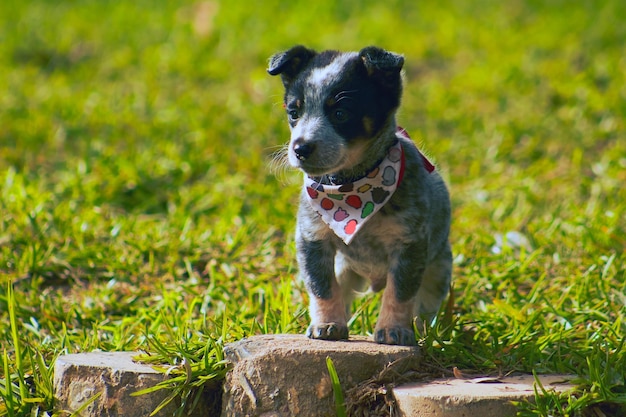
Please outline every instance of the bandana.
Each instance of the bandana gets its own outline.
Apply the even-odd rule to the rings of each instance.
[[[391,197],[401,182],[404,173],[405,161],[404,151],[401,144],[398,140],[388,151],[382,162],[364,177],[353,182],[339,185],[320,184],[315,178],[305,176],[304,186],[312,206],[320,215],[325,223],[348,245],[360,229],[374,214],[380,210]],[[422,155],[424,166],[429,173],[436,168]],[[397,134],[408,139],[408,134],[403,128],[398,128]]]

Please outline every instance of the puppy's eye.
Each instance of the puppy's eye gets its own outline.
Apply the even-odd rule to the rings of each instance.
[[[292,120],[297,120],[299,117],[299,113],[297,110],[293,109],[287,111],[289,119]]]
[[[350,116],[349,112],[343,109],[337,109],[336,111],[335,109],[334,116],[335,120],[339,122],[344,122],[348,120]]]

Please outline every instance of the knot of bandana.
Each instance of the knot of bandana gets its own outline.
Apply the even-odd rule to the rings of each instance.
[[[388,151],[382,162],[364,177],[353,182],[339,185],[320,184],[316,179],[305,176],[304,186],[312,206],[320,215],[323,221],[348,245],[360,229],[390,199],[402,180],[405,162],[404,153],[401,143],[397,141]],[[425,168],[430,172],[434,171],[434,166],[422,155]],[[409,138],[405,130],[398,127],[398,135]]]

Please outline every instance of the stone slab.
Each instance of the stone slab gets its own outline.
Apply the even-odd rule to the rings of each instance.
[[[515,417],[516,409],[510,401],[519,401],[524,399],[533,400],[535,396],[534,388],[535,380],[532,375],[523,375],[498,379],[490,378],[460,379],[443,379],[422,383],[407,384],[392,389],[402,417],[463,417],[482,416]],[[546,375],[538,377],[545,389],[563,392],[576,388],[570,381],[575,377],[566,375]]]
[[[101,395],[93,401],[79,414],[84,417],[149,416],[169,393],[166,389],[139,396],[130,396],[134,392],[151,387],[168,377],[147,365],[135,363],[132,359],[136,352],[92,352],[90,353],[71,354],[60,356],[55,363],[54,384],[57,400],[56,409],[73,413],[96,396]],[[176,404],[170,404],[157,414],[157,416],[171,416],[176,408]]]
[[[370,378],[378,373],[388,364],[399,359],[413,358],[419,362],[419,349],[415,347],[393,346],[375,344],[367,338],[352,337],[349,341],[330,341],[312,340],[303,335],[266,335],[253,337],[228,345],[225,349],[226,357],[235,365],[226,377],[222,399],[222,416],[237,417],[278,417],[289,416],[310,417],[336,416],[335,412],[332,387],[325,359],[331,357],[337,372],[344,392],[350,388]]]
[[[290,416],[335,416],[332,387],[326,364],[326,358],[331,357],[337,370],[344,394],[357,385],[371,382],[371,378],[377,375],[391,363],[406,365],[408,369],[419,369],[420,356],[418,348],[380,345],[360,337],[338,342],[311,340],[302,335],[267,335],[253,337],[225,346],[225,355],[234,365],[224,381],[221,416],[249,416],[275,417]],[[57,399],[57,411],[74,412],[89,403],[79,414],[84,417],[148,416],[170,392],[165,390],[135,397],[130,394],[151,387],[168,377],[149,366],[133,362],[134,352],[94,352],[60,356],[55,365],[54,383]],[[516,412],[510,401],[534,398],[534,377],[526,375],[503,378],[445,379],[394,387],[389,396],[402,417],[424,417],[515,416]],[[566,391],[576,387],[570,381],[575,377],[564,375],[539,376],[546,390]],[[221,411],[210,409],[212,399],[219,395],[219,389],[215,388],[202,399],[207,401],[194,411],[192,417],[219,415]],[[171,416],[177,408],[178,403],[171,403],[156,416]],[[92,403],[88,401],[98,395]]]

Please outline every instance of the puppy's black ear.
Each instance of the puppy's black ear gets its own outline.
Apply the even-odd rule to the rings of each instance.
[[[359,54],[364,64],[369,76],[374,77],[385,84],[396,84],[400,79],[399,75],[404,63],[404,57],[377,47],[370,46],[361,50]]]
[[[267,70],[270,75],[276,75],[280,74],[284,86],[287,87],[293,80],[316,54],[316,52],[301,45],[298,45],[286,51],[273,55],[269,61],[269,65]]]

